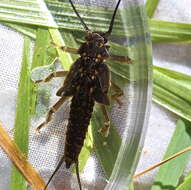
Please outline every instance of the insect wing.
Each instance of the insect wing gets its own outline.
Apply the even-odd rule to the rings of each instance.
[[[107,94],[103,93],[100,89],[96,89],[94,93],[94,98],[96,102],[109,106],[110,104],[109,98]]]
[[[105,105],[109,105],[110,103],[109,104],[109,99],[107,94],[110,86],[110,72],[107,66],[108,65],[102,64],[100,64],[100,65],[96,71],[97,71],[98,85],[95,90],[94,93],[94,98],[96,102],[97,100],[97,102]]]
[[[99,68],[97,69],[98,75],[98,79],[100,84],[101,90],[102,88],[103,93],[108,93],[108,92],[110,85],[110,72],[108,66],[104,64],[100,64]]]
[[[64,83],[62,87],[57,91],[56,95],[59,96],[72,96],[74,94],[75,90],[75,86],[73,84],[72,86],[74,79],[75,81],[76,76],[77,76],[80,64],[79,64],[77,60],[71,67],[67,75],[66,76],[66,80],[65,78]]]

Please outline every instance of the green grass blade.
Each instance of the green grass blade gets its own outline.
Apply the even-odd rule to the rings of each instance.
[[[190,41],[191,37],[191,24],[173,22],[151,19],[149,21],[152,38],[153,42],[183,42]],[[51,0],[46,0],[47,5],[52,14],[60,29],[68,29],[73,31],[75,30],[80,31],[84,31],[79,20],[74,13],[71,7],[68,3],[61,2],[57,1],[52,2]],[[85,22],[92,30],[97,30],[106,31],[108,27],[107,24],[109,22],[113,12],[113,10],[109,9],[105,10],[100,8],[87,7],[76,5],[80,15],[82,16]],[[115,27],[111,35],[120,36],[124,36],[123,23],[118,13],[115,22]],[[153,7],[156,6],[158,0],[148,0],[148,6],[152,5]],[[137,7],[134,7],[135,12]]]
[[[190,42],[191,36],[191,24],[165,21],[160,20],[150,19],[149,21],[152,39],[153,42]],[[82,28],[79,20],[74,13],[69,3],[61,2],[57,0],[52,3],[52,0],[45,0],[55,20],[58,24],[60,29],[68,29],[74,31],[74,30],[79,31],[83,31],[83,26]],[[110,8],[105,11],[105,9],[91,7],[91,8],[87,9],[87,7],[77,5],[80,14],[84,16],[82,17],[91,29],[96,30],[106,31],[108,27],[106,26],[109,22],[113,12]],[[119,15],[116,18],[115,26],[114,30],[112,34],[116,36],[124,36],[123,24],[121,19]],[[12,25],[12,27],[21,32],[34,38],[34,33],[26,28]],[[26,23],[34,25],[41,25],[37,22],[39,18],[36,18],[29,23],[22,20],[27,16],[22,16],[16,23]],[[43,11],[40,9],[45,6],[40,7],[36,1],[37,0],[32,0],[33,4],[30,6],[36,6],[38,11]],[[40,12],[39,15],[47,18],[54,19],[50,15],[49,11],[47,9],[45,16]],[[18,13],[21,14],[22,12],[22,7],[23,6],[19,5]],[[5,14],[2,21],[9,21]],[[25,0],[19,1],[24,7]],[[7,4],[6,0],[3,0],[2,4]],[[156,0],[152,1],[153,5],[156,5]],[[148,0],[148,7],[152,2]],[[7,9],[5,5],[2,10]],[[16,4],[13,4],[13,10]],[[43,25],[50,26],[47,24],[40,24]],[[0,6],[1,8],[1,3]]]
[[[185,74],[170,70],[164,68],[156,67],[155,65],[154,76],[154,83],[157,84],[178,96],[191,103],[191,95],[190,97],[191,91],[191,76],[189,76]],[[186,92],[188,93],[185,93]]]
[[[163,190],[167,188],[168,186],[168,189],[174,189],[178,185],[179,179],[182,174],[182,173],[186,166],[188,159],[190,155],[190,151],[185,153],[175,158],[169,162],[161,166],[152,186],[151,190]],[[164,157],[164,159],[181,150],[185,148],[191,144],[191,137],[190,139],[191,132],[190,128],[191,126],[191,122],[181,119],[177,122],[176,128],[170,143]]]
[[[146,9],[147,15],[149,18],[153,17],[154,13],[159,2],[159,0],[147,0],[146,5]]]
[[[31,88],[30,77],[30,59],[29,61],[30,55],[30,45],[31,41],[27,38],[25,38],[24,42],[23,55],[22,66],[20,76],[19,87],[17,101],[16,111],[15,128],[14,139],[16,143],[25,156],[27,157],[28,149],[28,138],[30,115],[30,92]],[[25,190],[27,186],[27,184],[25,180],[18,170],[14,167],[13,168],[11,172],[11,190],[19,189],[20,190]]]
[[[191,77],[187,75],[170,70],[154,66],[154,83],[153,88],[154,86],[153,96],[153,100],[178,115],[182,117],[191,121],[191,96],[190,98],[191,90]]]
[[[184,181],[174,190],[190,190],[191,186],[191,172],[189,175],[184,178]]]
[[[135,190],[134,187],[133,183],[132,182],[129,188],[129,190]]]
[[[33,57],[32,69],[37,68],[35,67],[47,65],[52,63],[56,56],[56,50],[54,53],[49,51],[51,47],[50,42],[50,37],[49,30],[46,28],[40,28],[40,26],[37,30],[37,35],[35,43],[35,47]],[[48,58],[48,56],[53,56],[47,64]]]
[[[172,22],[152,19],[148,22],[150,23],[150,28],[153,42],[189,42],[191,38],[191,24]],[[12,21],[12,22],[44,26],[51,26],[50,23],[54,22],[52,17],[48,11],[45,6],[40,6],[36,0],[32,0],[27,6],[35,7],[35,14],[40,15],[40,17],[31,18],[29,13],[33,14],[34,9],[32,12],[28,12],[27,10],[23,8],[27,2],[25,0],[19,1],[14,0],[11,4],[5,0],[0,3],[0,6],[4,12],[8,9],[13,9],[13,14],[20,14],[18,20],[16,15]],[[55,0],[53,4],[51,0],[46,0],[46,2],[60,28],[81,31],[83,31],[81,24],[71,8],[68,3],[56,1]],[[77,6],[78,10],[81,15],[85,15],[83,18],[88,25],[93,29],[104,31],[107,30],[107,24],[110,20],[113,10],[108,9],[106,12],[105,9],[89,8],[87,11],[87,7]],[[119,15],[116,18],[115,26],[116,26],[113,32],[113,35],[120,36],[124,36],[123,25]],[[22,28],[12,25],[12,27],[19,30],[24,33],[33,37],[34,39],[34,33],[23,27]],[[2,13],[5,15],[1,17],[0,13],[0,21],[11,21],[10,16],[5,14],[7,13]],[[155,7],[152,5],[156,5],[157,0],[151,2],[150,0],[148,2],[148,7]],[[31,21],[26,21],[29,17]],[[55,23],[51,25],[54,28]],[[17,11],[14,13],[14,8]],[[49,21],[49,24],[45,23]],[[27,14],[23,16],[22,14]]]
[[[34,51],[33,55],[33,59],[31,69],[33,69],[37,67],[51,64],[54,60],[56,58],[57,54],[56,50],[50,46],[49,41],[50,43],[50,34],[48,29],[46,28],[40,28],[40,26],[37,30],[37,36],[36,38]],[[37,93],[38,85],[35,85],[31,80],[31,90],[32,94],[31,101],[31,113],[34,114],[35,114],[36,109],[36,105]],[[48,107],[47,109],[47,104],[44,109],[42,110],[41,108],[40,111],[37,103],[37,117],[47,111]],[[42,102],[45,103],[49,102],[47,97],[51,96],[50,95],[50,92],[48,91],[47,90],[46,97],[46,101]],[[40,97],[40,93],[39,92],[43,91],[43,89],[39,89],[38,94]],[[43,97],[40,98],[43,99]],[[42,106],[40,107],[42,108]]]
[[[177,96],[167,90],[156,84],[154,84],[153,87],[153,101],[157,103],[170,111],[171,111],[176,114],[190,121],[191,121],[191,106],[188,102]]]
[[[60,29],[68,29],[73,30],[84,31],[83,27],[82,27],[81,23],[74,12],[70,4],[70,3],[63,2],[56,0],[52,4],[52,0],[45,0],[46,4],[49,9]],[[76,4],[75,6],[79,13],[82,17],[85,23],[93,30],[107,30],[108,28],[108,23],[109,23],[113,13],[113,9],[108,9],[100,8],[90,7],[78,5]],[[115,35],[121,35],[123,31],[124,30],[121,30],[122,26],[120,18],[117,12],[116,20],[116,24],[117,26],[115,27],[112,33]],[[119,28],[119,30],[117,30],[117,32],[115,28]]]
[[[69,70],[70,67],[72,62],[73,62],[73,61],[69,53],[64,52],[60,49],[58,48],[56,49],[60,60],[63,66],[64,70]],[[57,29],[49,29],[50,34],[53,42],[56,44],[61,46],[65,46],[66,45],[65,42],[62,37],[60,33]]]
[[[20,23],[34,25],[42,26],[46,26],[50,27],[57,28],[57,26],[47,8],[43,0],[29,0],[31,1],[25,0],[19,0],[21,1],[15,0],[8,1],[6,0],[1,0],[0,3],[0,21],[2,21],[14,23]]]
[[[152,39],[153,42],[190,42],[191,36],[191,24],[174,22],[164,21],[160,20],[150,19],[149,22]]]
[[[69,3],[61,2],[57,0],[53,1],[55,2],[53,4],[51,0],[45,0],[50,11],[59,27],[59,29],[66,29],[72,31],[76,30],[79,31],[84,31],[84,29],[81,24],[81,23]],[[75,4],[76,8],[86,24],[87,24],[90,29],[94,31],[107,31],[109,26],[107,25],[109,24],[113,14],[113,9],[109,9],[93,7],[82,6]],[[137,6],[133,6],[128,10],[118,11],[115,18],[115,27],[113,28],[112,35],[117,36],[121,36],[126,37],[126,31],[124,31],[124,26],[123,28],[124,22],[123,24],[121,16],[123,13],[125,18],[128,14],[132,14],[132,11],[138,13],[140,8],[143,9],[143,7]]]
[[[0,22],[6,26],[10,27],[18,32],[19,32],[25,36],[29,37],[34,40],[36,39],[36,32],[37,28],[38,27],[29,25],[21,24],[15,24],[4,22]]]

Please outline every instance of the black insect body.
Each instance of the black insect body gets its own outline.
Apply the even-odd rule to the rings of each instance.
[[[103,105],[108,106],[109,102],[108,92],[110,85],[110,72],[106,64],[103,63],[105,59],[109,58],[108,49],[110,47],[105,45],[106,39],[98,33],[94,33],[88,32],[86,38],[86,42],[81,45],[78,51],[80,58],[72,65],[70,70],[67,74],[63,86],[58,90],[57,95],[63,97],[59,100],[63,100],[55,104],[50,110],[46,121],[41,124],[37,129],[38,130],[50,120],[51,116],[59,107],[67,97],[72,97],[66,135],[64,156],[63,157],[52,176],[47,184],[47,186],[55,173],[62,163],[64,161],[66,164],[66,168],[70,168],[71,164],[75,163],[77,172],[79,185],[81,190],[81,185],[79,176],[78,165],[78,158],[84,143],[84,141],[93,110],[94,105],[95,101]],[[59,72],[57,76],[65,75],[65,72]],[[45,82],[50,80],[54,76],[45,78]],[[103,133],[109,129],[103,129]]]
[[[41,127],[48,123],[51,119],[52,114],[59,109],[59,108],[68,97],[72,97],[69,118],[67,128],[65,144],[65,150],[64,155],[60,161],[54,172],[50,178],[45,188],[47,187],[54,175],[64,161],[66,165],[66,168],[70,168],[73,163],[76,164],[76,169],[77,177],[79,185],[79,189],[82,190],[79,174],[78,163],[78,158],[82,148],[86,134],[93,110],[94,104],[96,102],[100,103],[104,114],[105,120],[105,126],[101,130],[102,134],[106,136],[108,135],[109,123],[109,117],[107,116],[106,107],[110,104],[109,102],[108,91],[111,83],[110,78],[110,72],[107,66],[104,62],[106,59],[111,58],[108,53],[109,47],[107,44],[107,40],[111,33],[114,21],[115,15],[121,0],[119,0],[114,11],[113,17],[112,17],[109,29],[107,32],[91,32],[86,25],[76,10],[71,0],[69,0],[74,10],[84,27],[87,32],[87,34],[85,38],[85,42],[81,44],[80,48],[76,51],[72,48],[62,47],[58,47],[72,53],[77,53],[81,55],[71,67],[68,73],[64,71],[55,72],[50,75],[43,81],[45,82],[49,81],[52,77],[59,77],[66,76],[63,86],[58,90],[57,95],[61,97],[59,101],[49,110],[46,120],[38,126],[37,130],[40,130]],[[114,56],[112,57],[117,59],[120,57]],[[127,57],[126,61],[130,59]],[[41,80],[36,82],[42,82]]]
[[[61,96],[73,96],[71,102],[71,107],[67,129],[66,137],[65,152],[65,156],[66,168],[69,168],[72,163],[77,163],[79,154],[83,145],[87,129],[91,116],[93,110],[94,102],[96,101],[105,105],[109,105],[109,99],[107,94],[109,87],[109,70],[107,66],[103,62],[104,58],[108,57],[107,49],[104,45],[104,41],[103,37],[99,36],[95,33],[91,33],[91,40],[85,43],[80,47],[79,52],[81,56],[74,64],[71,69],[65,81],[63,91],[61,92]],[[95,53],[96,51],[92,53],[90,48],[88,53],[88,48],[96,44],[100,47],[96,47],[97,53]],[[102,52],[105,56],[100,56]],[[67,78],[71,81],[68,83]],[[99,54],[100,58],[97,58]]]

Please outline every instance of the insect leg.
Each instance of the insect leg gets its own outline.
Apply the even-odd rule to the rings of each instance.
[[[78,49],[73,48],[64,46],[60,46],[55,43],[51,41],[50,43],[56,48],[58,48],[64,51],[65,52],[71,53],[74,54],[78,54]]]
[[[46,82],[48,82],[52,79],[56,77],[63,77],[67,75],[68,71],[56,71],[58,72],[54,72],[49,75],[43,80],[39,80],[35,81],[35,83]]]
[[[110,56],[109,59],[115,61],[120,64],[133,64],[133,61],[127,56],[119,56],[113,55],[115,56]]]
[[[111,88],[115,90],[115,91],[119,91],[118,92],[112,95],[111,94],[111,98],[116,100],[120,107],[121,105],[122,107],[122,102],[117,98],[124,95],[123,91],[120,87],[115,84],[116,83],[111,82]]]
[[[40,129],[45,125],[52,119],[52,115],[59,109],[66,100],[68,97],[64,96],[62,97],[52,106],[48,112],[47,116],[45,121],[40,124],[36,129],[36,130],[39,134]]]
[[[100,107],[104,117],[104,127],[102,127],[99,131],[102,135],[103,137],[107,137],[109,135],[110,121],[106,108],[106,106],[104,105],[100,105]]]

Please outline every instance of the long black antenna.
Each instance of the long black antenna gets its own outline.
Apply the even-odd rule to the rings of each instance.
[[[122,0],[119,0],[115,8],[112,18],[110,23],[109,30],[105,33],[107,37],[110,36],[110,35],[112,31],[115,18],[117,10],[118,10],[119,5],[121,1]]]
[[[59,162],[55,170],[49,179],[44,189],[45,190],[46,190],[46,189],[48,186],[50,182],[58,170],[61,166],[64,161],[64,157],[66,156],[63,156]]]
[[[70,2],[73,9],[76,14],[80,20],[86,31],[91,31],[89,29],[79,14],[76,9],[72,1],[73,0],[69,0],[69,2]]]

